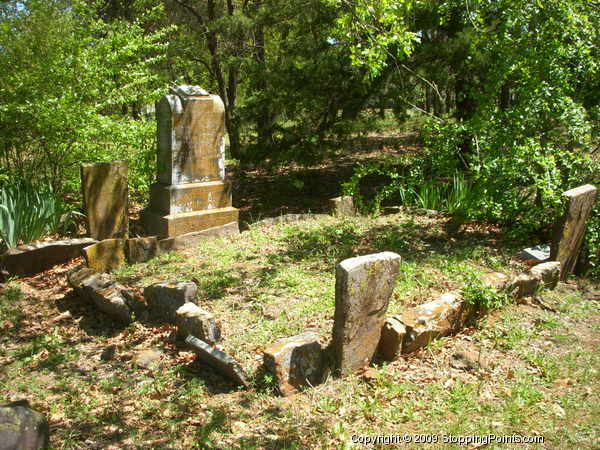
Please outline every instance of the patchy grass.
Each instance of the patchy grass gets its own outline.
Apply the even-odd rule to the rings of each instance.
[[[165,280],[195,281],[199,288],[199,303],[215,315],[222,327],[223,349],[236,357],[252,377],[252,389],[241,390],[199,363],[175,338],[174,327],[135,323],[125,327],[114,323],[75,296],[66,285],[64,269],[9,283],[0,295],[0,401],[24,397],[51,419],[53,448],[350,448],[353,434],[434,434],[440,442],[427,444],[433,448],[460,448],[459,444],[442,444],[443,435],[542,435],[546,442],[530,448],[598,448],[600,444],[600,315],[597,302],[587,298],[575,280],[541,296],[546,309],[528,304],[510,304],[489,314],[476,326],[457,335],[432,342],[428,348],[389,364],[377,365],[367,376],[355,375],[342,380],[335,379],[286,399],[274,394],[271,378],[260,370],[262,347],[276,339],[309,329],[319,332],[324,345],[329,341],[333,323],[335,264],[344,258],[387,250],[397,252],[404,258],[390,306],[390,314],[424,302],[441,293],[462,288],[472,278],[492,269],[512,274],[523,268],[511,258],[522,245],[505,241],[499,229],[472,226],[460,235],[447,235],[444,219],[399,214],[377,218],[324,219],[252,229],[228,240],[208,241],[182,252],[166,254],[148,263],[122,267],[116,274],[121,282],[139,287]],[[460,351],[478,354],[482,368],[468,371],[454,367],[452,355]],[[138,351],[155,347],[163,353],[157,364],[146,369],[133,364]],[[117,345],[116,357],[106,362],[99,358],[104,348]],[[492,442],[487,448],[506,448]],[[474,297],[486,294],[474,288]]]

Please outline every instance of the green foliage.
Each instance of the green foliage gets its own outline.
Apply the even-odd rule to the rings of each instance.
[[[462,290],[462,294],[467,304],[472,305],[478,310],[486,311],[500,308],[510,303],[511,299],[508,294],[499,292],[493,287],[484,284],[478,276],[474,275],[468,275],[466,278],[466,283]]]
[[[3,139],[0,148],[3,172],[15,178],[50,183],[58,192],[78,186],[78,166],[82,160],[103,160],[123,156],[142,161],[153,145],[152,125],[131,117],[143,104],[157,97],[160,78],[155,70],[164,53],[165,32],[146,33],[139,25],[117,21],[107,23],[97,18],[91,2],[58,0],[47,1],[29,0],[11,12],[0,16],[0,94],[3,100],[0,106],[0,127]],[[147,168],[132,165],[134,188],[145,183],[141,181]]]
[[[28,243],[59,231],[63,231],[71,225],[78,213],[61,202],[49,185],[36,186],[25,182],[8,185],[0,187],[0,245],[11,249],[22,243]]]

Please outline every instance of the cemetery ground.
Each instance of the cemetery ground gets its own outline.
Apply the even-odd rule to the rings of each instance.
[[[166,280],[193,280],[199,287],[198,304],[215,315],[223,332],[222,348],[237,359],[251,376],[251,389],[237,387],[201,363],[176,339],[174,327],[144,321],[121,327],[78,298],[67,285],[65,272],[78,262],[6,284],[0,305],[0,401],[28,397],[33,407],[50,418],[52,448],[325,448],[350,446],[353,435],[406,434],[467,435],[542,435],[546,442],[530,448],[597,448],[600,444],[600,319],[598,286],[585,279],[573,279],[533,298],[495,310],[458,334],[431,342],[426,348],[391,363],[377,363],[364,372],[342,379],[329,378],[326,382],[290,397],[279,397],[269,376],[261,368],[262,350],[269,342],[310,329],[318,333],[326,345],[331,337],[334,306],[335,263],[347,257],[389,250],[402,255],[401,271],[390,303],[389,314],[427,301],[444,292],[461,289],[470,278],[492,270],[514,275],[524,269],[513,257],[524,244],[510,239],[496,227],[472,225],[456,235],[448,235],[445,216],[418,216],[406,212],[374,218],[321,218],[294,223],[251,227],[248,231],[230,238],[208,241],[178,253],[169,253],[143,264],[122,267],[115,273],[122,283],[139,287]],[[433,444],[429,447],[460,448],[456,445]],[[491,443],[487,448],[505,448]]]

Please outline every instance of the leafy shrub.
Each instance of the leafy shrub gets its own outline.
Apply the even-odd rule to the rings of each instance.
[[[478,276],[474,275],[469,275],[466,280],[466,283],[462,290],[462,294],[467,304],[472,305],[479,311],[486,311],[500,308],[510,303],[511,299],[508,294],[497,291],[494,287],[486,285],[482,282]]]
[[[55,233],[69,225],[78,213],[68,209],[66,205],[59,200],[49,185],[35,186],[25,182],[0,187],[0,245],[11,249],[22,243],[28,243],[49,234]]]

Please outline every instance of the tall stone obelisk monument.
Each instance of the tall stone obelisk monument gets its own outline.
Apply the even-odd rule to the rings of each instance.
[[[148,233],[163,237],[171,237],[227,224],[238,221],[238,210],[232,206],[230,185],[225,181],[224,138],[225,128],[223,103],[219,96],[209,94],[200,87],[183,85],[173,89],[171,94],[166,95],[156,104],[158,149],[157,162],[157,182],[151,186],[149,207],[143,214],[143,221]]]

